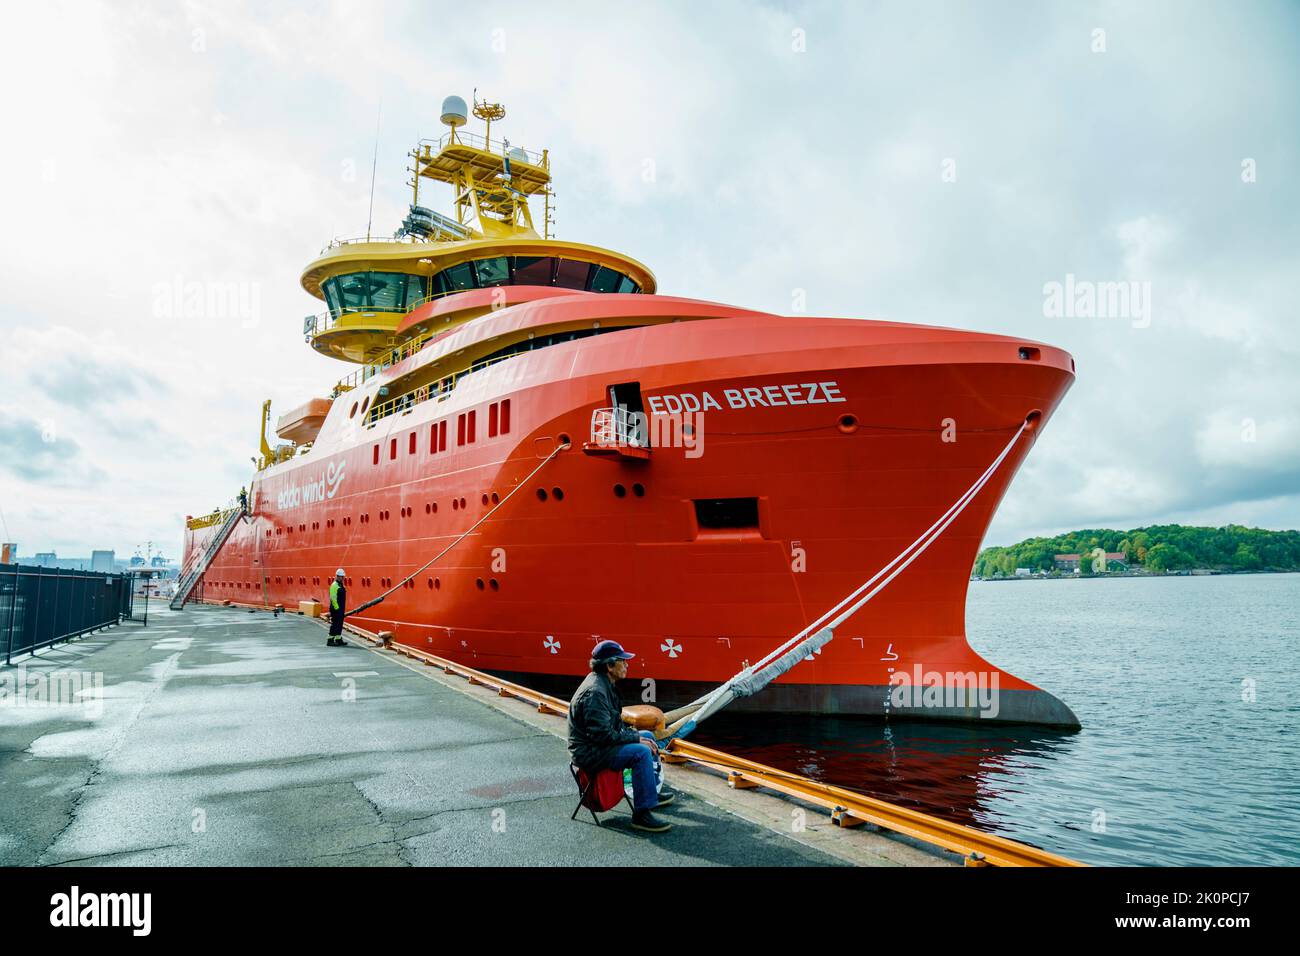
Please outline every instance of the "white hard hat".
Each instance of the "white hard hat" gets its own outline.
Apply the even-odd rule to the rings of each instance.
[[[342,577],[346,576],[344,569],[340,568],[336,570],[335,575],[337,577]]]

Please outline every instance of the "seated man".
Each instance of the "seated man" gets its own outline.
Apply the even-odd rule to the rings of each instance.
[[[655,817],[651,810],[670,804],[674,795],[670,792],[659,793],[656,786],[658,749],[653,734],[647,731],[637,732],[621,720],[622,707],[614,683],[627,675],[627,660],[635,657],[615,642],[607,640],[595,645],[590,662],[591,672],[581,683],[570,703],[568,723],[568,744],[573,764],[591,776],[604,769],[622,770],[630,767],[633,787],[633,806],[632,827],[656,834],[670,829],[670,824]]]

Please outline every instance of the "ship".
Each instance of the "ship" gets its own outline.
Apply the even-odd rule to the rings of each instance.
[[[611,638],[635,654],[628,676],[642,699],[667,707],[705,694],[810,625],[930,529],[1005,452],[1006,456],[938,537],[818,648],[759,694],[733,705],[780,713],[856,715],[1078,727],[1078,719],[1058,697],[991,664],[971,647],[965,633],[966,594],[978,548],[1009,483],[1075,378],[1074,360],[1062,349],[1012,336],[861,318],[784,315],[661,293],[650,267],[622,252],[554,237],[551,157],[493,137],[506,113],[501,104],[452,96],[440,111],[445,133],[410,150],[410,210],[392,236],[331,241],[301,274],[301,286],[325,307],[303,323],[304,343],[349,371],[330,390],[277,418],[272,439],[270,403],[262,408],[261,453],[241,504],[187,520],[176,608],[188,601],[295,610],[324,597],[337,567],[344,570],[351,624],[451,660],[540,687],[572,687],[587,670],[594,643]],[[422,195],[435,183],[451,188],[450,211],[436,212]],[[912,680],[917,693],[899,703],[897,688]],[[987,684],[997,695],[993,707],[978,694]]]

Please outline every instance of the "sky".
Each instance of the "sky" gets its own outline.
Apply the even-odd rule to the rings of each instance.
[[[349,370],[303,343],[302,318],[324,309],[297,281],[328,240],[366,233],[375,145],[374,232],[391,234],[409,203],[404,153],[421,138],[440,136],[439,105],[449,93],[504,102],[508,114],[493,131],[553,157],[557,237],[619,248],[651,266],[662,292],[774,311],[905,321],[1010,334],[1062,346],[1075,356],[1079,377],[1011,487],[985,541],[991,545],[1082,527],[1239,523],[1277,529],[1300,527],[1300,5],[1292,3],[577,3],[83,3],[15,5],[0,36],[6,147],[0,151],[0,514],[0,532],[21,551],[84,557],[93,548],[179,552],[183,518],[227,502],[251,476],[263,399],[279,414],[327,390]],[[1117,284],[1132,295],[1089,310],[1087,293]]]

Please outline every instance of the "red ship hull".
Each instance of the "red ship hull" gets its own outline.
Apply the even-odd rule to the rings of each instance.
[[[204,575],[201,598],[258,606],[324,597],[336,566],[346,568],[353,608],[400,582],[472,526],[564,440],[571,443],[475,532],[428,570],[353,621],[370,630],[392,630],[397,640],[481,669],[527,675],[581,676],[595,641],[613,638],[635,653],[628,677],[665,708],[717,685],[809,625],[912,543],[969,488],[1029,417],[1030,426],[986,486],[934,544],[836,632],[835,640],[742,706],[785,712],[872,714],[1078,726],[1075,716],[1054,696],[991,665],[968,646],[964,626],[966,589],[979,545],[1009,482],[1074,378],[1071,356],[1050,346],[995,335],[871,321],[778,317],[653,295],[573,295],[504,309],[455,334],[483,336],[524,325],[652,311],[696,320],[628,329],[524,353],[475,372],[441,400],[423,402],[367,427],[349,413],[353,393],[336,402],[311,453],[263,473],[250,489],[250,516],[237,526]],[[645,459],[584,454],[594,410],[609,405],[610,385],[638,382],[652,423],[677,409],[704,406],[697,449],[655,447]],[[899,675],[979,675],[996,689],[996,706],[978,706],[973,692],[898,705],[889,695]],[[695,501],[755,500],[755,519],[706,528]],[[504,399],[510,400],[509,432],[487,437],[486,421]],[[477,409],[476,440],[456,444],[458,418]],[[207,529],[187,533],[186,553],[203,544]],[[398,364],[364,387],[373,391],[404,368]],[[436,441],[440,421],[453,431],[444,451]]]

